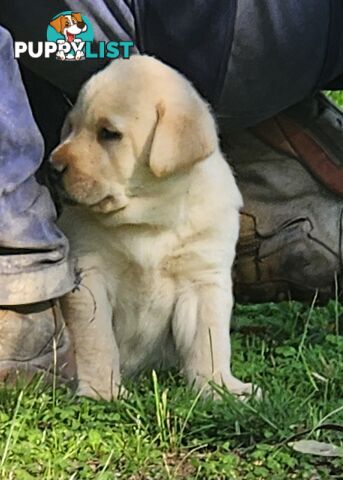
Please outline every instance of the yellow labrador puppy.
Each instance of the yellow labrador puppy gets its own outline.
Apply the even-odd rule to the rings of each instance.
[[[183,76],[155,59],[147,56],[135,56],[128,60],[117,60],[90,79],[83,89],[75,106],[67,118],[62,136],[63,140],[51,155],[51,162],[58,174],[65,194],[75,205],[66,208],[60,223],[70,240],[73,255],[77,257],[82,276],[80,288],[66,296],[61,303],[75,342],[79,395],[109,399],[117,397],[122,378],[148,368],[177,364],[190,383],[199,389],[207,389],[209,380],[225,386],[236,395],[251,394],[252,386],[237,379],[230,373],[230,349],[229,326],[233,301],[231,271],[239,229],[239,210],[242,200],[231,171],[219,148],[215,123],[207,105]]]

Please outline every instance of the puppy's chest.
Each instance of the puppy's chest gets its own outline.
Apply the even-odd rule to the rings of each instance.
[[[150,304],[154,305],[160,300],[163,304],[163,299],[170,296],[170,290],[176,291],[179,284],[192,279],[198,270],[206,266],[208,253],[198,249],[195,245],[199,245],[199,235],[194,235],[187,237],[169,231],[164,233],[153,233],[137,235],[129,235],[118,237],[114,243],[114,249],[112,253],[112,258],[107,262],[113,264],[113,268],[109,272],[111,277],[108,283],[114,286],[112,294],[115,298],[115,303],[124,303],[130,305],[138,304],[142,309],[146,309]],[[154,302],[150,302],[153,297]]]
[[[131,311],[136,318],[147,311],[151,313],[169,308],[173,301],[171,292],[174,292],[175,284],[173,277],[167,267],[169,260],[169,253],[175,249],[176,240],[175,235],[168,233],[164,235],[142,235],[136,238],[132,235],[117,240],[114,254],[115,260],[112,272],[114,289],[112,293],[114,297],[115,308]]]
[[[122,369],[128,372],[133,372],[145,365],[147,360],[160,355],[156,353],[166,344],[170,331],[170,322],[176,297],[176,285],[174,280],[170,275],[166,275],[163,267],[166,243],[151,242],[146,239],[138,245],[130,239],[130,249],[120,253],[115,276],[115,291],[112,291],[113,313],[113,325],[115,336],[120,352]]]

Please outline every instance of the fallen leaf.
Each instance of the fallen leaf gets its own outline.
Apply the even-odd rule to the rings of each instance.
[[[296,451],[301,453],[314,455],[328,457],[343,457],[343,448],[325,442],[321,442],[310,440],[303,440],[287,444]]]

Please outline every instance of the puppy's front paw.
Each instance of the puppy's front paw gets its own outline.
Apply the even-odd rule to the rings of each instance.
[[[248,397],[253,396],[258,399],[261,399],[262,395],[261,389],[252,383],[244,383],[232,375],[228,376],[216,375],[211,378],[197,375],[193,381],[192,384],[195,389],[200,392],[203,397],[212,397],[216,400],[220,400],[222,396],[219,391],[214,388],[211,384],[218,385],[219,389],[223,388],[233,395],[237,396],[241,400],[246,400]]]
[[[100,400],[113,401],[119,398],[123,398],[127,397],[127,390],[120,384],[114,384],[105,389],[103,385],[99,386],[83,381],[79,381],[78,387],[76,393],[77,396],[87,397],[96,400]]]
[[[244,400],[248,397],[253,396],[258,399],[261,399],[262,395],[261,389],[255,385],[251,383],[244,383],[235,377],[231,376],[223,379],[222,384],[230,393],[236,396],[240,399]]]

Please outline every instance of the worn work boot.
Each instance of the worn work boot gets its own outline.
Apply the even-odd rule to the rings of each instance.
[[[292,299],[311,301],[316,295],[320,303],[342,295],[343,235],[343,113],[323,95],[319,94],[251,129],[240,133],[225,132],[225,123],[222,127],[224,148],[233,164],[244,200],[244,206],[241,216],[241,230],[234,276],[236,299],[241,302],[259,302]]]
[[[35,304],[13,307],[0,307],[0,382],[15,383],[19,378],[29,382],[35,374],[42,374],[45,381],[50,382],[55,377],[59,382],[72,383],[75,376],[75,366],[72,347],[68,333],[66,329],[58,302],[54,301],[47,301]]]

